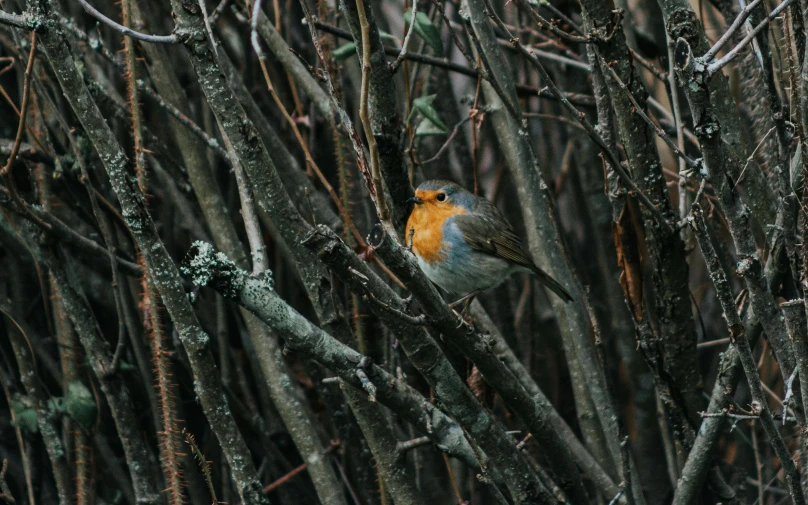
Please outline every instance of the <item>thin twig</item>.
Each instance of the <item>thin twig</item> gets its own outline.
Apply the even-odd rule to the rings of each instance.
[[[641,55],[635,51],[631,49],[629,49],[632,59],[638,63],[643,67],[654,75],[655,78],[663,82],[665,82],[670,76],[672,72],[666,72],[659,69],[652,63],[646,59]]]
[[[86,12],[99,21],[115,30],[123,35],[147,42],[155,43],[172,44],[179,42],[179,38],[174,34],[165,36],[143,34],[121,25],[107,17],[97,10],[85,0],[78,0]]]
[[[251,254],[252,274],[257,275],[269,269],[269,261],[260,226],[251,187],[243,167],[238,158],[224,129],[220,128],[228,151],[236,180],[241,204],[241,213],[244,223]],[[257,0],[256,5],[261,2]]]
[[[402,43],[401,51],[397,58],[391,65],[391,71],[395,73],[407,54],[407,48],[412,35],[415,30],[414,29],[416,23],[417,7],[418,2],[415,0],[412,4],[408,31]]]
[[[487,10],[489,15],[501,29],[505,31],[511,38],[511,42],[533,65],[539,72],[546,85],[573,117],[577,119],[585,129],[590,138],[597,144],[613,166],[615,171],[627,187],[634,192],[637,197],[648,209],[660,225],[666,227],[670,232],[674,231],[671,225],[664,217],[659,210],[642,191],[631,178],[625,170],[616,156],[586,118],[585,114],[577,110],[561,92],[552,80],[544,67],[531,50],[526,49],[519,40],[509,32],[500,18],[488,4]]]
[[[365,294],[366,299],[367,299],[383,310],[389,313],[394,317],[408,324],[415,326],[422,326],[428,324],[428,318],[424,315],[414,316],[407,314],[404,312],[396,309],[386,304],[374,296],[372,292],[369,289]]]
[[[682,119],[681,109],[674,65],[674,43],[666,33],[667,50],[669,62],[667,81],[677,140],[676,143],[678,149],[683,153],[685,148],[684,141],[684,125]],[[682,218],[687,214],[687,175],[685,172],[685,162],[680,157],[678,160],[678,183],[679,217]],[[687,241],[687,228],[681,229],[681,237],[683,241]]]
[[[359,113],[371,157],[370,162],[370,172],[375,194],[375,202],[380,220],[389,230],[395,230],[390,219],[391,214],[386,201],[385,192],[382,182],[380,166],[379,153],[371,122],[369,106],[369,95],[371,62],[370,27],[365,10],[364,0],[356,0],[357,11],[361,29],[362,49],[362,77],[360,95],[360,109]]]
[[[455,45],[461,53],[472,66],[472,68],[475,73],[478,71],[478,67],[474,59],[471,54],[462,42],[461,42],[459,37],[453,28],[443,8],[442,2],[439,0],[433,0],[433,4],[436,6],[448,29]]]
[[[420,163],[423,165],[430,163],[437,160],[442,154],[452,141],[458,133],[461,126],[471,119],[471,116],[465,118],[456,124],[451,133],[447,139],[435,155],[431,158]]]
[[[681,159],[691,168],[699,168],[700,164],[685,154],[661,128],[652,121],[648,115],[644,112],[644,108],[639,104],[631,91],[625,83],[620,78],[616,72],[596,49],[597,56],[603,60],[604,66],[608,71],[611,77],[617,82],[619,87],[626,92],[629,99],[634,107],[634,111],[639,114],[642,119],[651,127],[658,137],[662,139],[671,149]]]
[[[707,76],[711,76],[733,60],[738,56],[743,48],[748,44],[774,19],[790,4],[794,1],[792,0],[785,0],[770,12],[766,19],[765,19],[751,31],[746,37],[724,56],[721,59],[712,61],[709,59],[703,58],[707,65],[705,72]]]
[[[195,458],[196,458],[205,478],[208,489],[211,495],[212,505],[217,505],[219,502],[216,495],[213,483],[211,470],[212,462],[206,458],[197,445],[194,435],[185,428],[182,431],[185,437],[186,443],[190,446]]]
[[[303,463],[286,474],[268,485],[264,489],[264,493],[269,493],[273,491],[293,478],[307,469],[307,464]]]
[[[471,59],[472,68],[454,63],[444,58],[439,58],[425,54],[408,52],[404,58],[406,60],[446,69],[464,75],[475,78],[481,75],[485,76],[484,72],[479,70],[479,66],[473,63],[475,59]],[[537,57],[549,59],[573,66],[586,71],[590,70],[587,65],[544,51],[534,50]],[[337,27],[317,21],[313,21],[313,26],[320,30],[348,40],[353,40],[350,33]],[[517,91],[522,94],[537,94],[542,98],[555,99],[555,96],[543,89],[538,89],[521,84],[516,84]],[[593,105],[592,97],[574,93],[564,93],[569,100],[580,105],[587,106]],[[384,47],[385,53],[390,56],[395,56],[399,55],[399,50],[389,47]],[[461,43],[459,47],[464,56],[471,57],[466,48]]]
[[[762,0],[754,0],[742,9],[733,22],[719,39],[702,57],[707,61],[711,61],[740,28],[755,8],[762,3]]]
[[[10,169],[13,164],[20,147],[22,141],[22,137],[25,127],[29,98],[31,90],[30,81],[30,77],[35,59],[35,53],[37,45],[37,35],[34,31],[31,36],[31,47],[24,75],[23,94],[22,102],[20,108],[20,117],[13,147],[6,164],[0,170],[0,176],[5,177],[10,174]]]
[[[410,450],[429,444],[433,441],[429,437],[425,436],[402,442],[397,442],[396,447],[397,451],[401,454],[403,454]]]
[[[208,24],[211,25],[215,24],[227,8],[229,5],[231,0],[221,0],[215,9],[210,14],[208,18]]]
[[[699,349],[712,347],[725,344],[730,343],[730,337],[725,338],[717,339],[699,343],[696,345]]]
[[[320,182],[329,194],[344,222],[348,227],[355,239],[360,245],[365,246],[365,242],[361,234],[356,227],[338,195],[313,158],[307,144],[304,140],[295,120],[291,117],[277,93],[270,77],[265,61],[265,57],[261,51],[258,42],[256,28],[254,25],[251,38],[252,40],[253,48],[258,56],[260,65],[271,96],[292,130],[304,154],[307,164],[313,171]],[[254,17],[253,24],[255,25],[258,17],[254,10]],[[257,0],[256,5],[260,5],[260,0]]]
[[[586,35],[580,36],[570,34],[559,29],[553,22],[546,19],[538,13],[538,10],[528,3],[528,0],[516,0],[516,5],[529,15],[540,29],[544,30],[557,37],[568,42],[579,43],[590,43],[594,39]],[[575,28],[578,28],[573,24],[571,25]]]

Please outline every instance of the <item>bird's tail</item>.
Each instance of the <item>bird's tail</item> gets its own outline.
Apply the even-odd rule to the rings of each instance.
[[[538,280],[552,291],[559,297],[566,302],[570,302],[574,300],[570,293],[557,281],[537,266],[533,265],[531,270],[538,279]]]

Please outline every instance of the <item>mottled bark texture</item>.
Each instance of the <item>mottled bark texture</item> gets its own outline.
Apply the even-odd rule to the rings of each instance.
[[[587,49],[595,54],[593,60],[602,67],[601,72],[609,91],[609,98],[616,121],[619,138],[625,152],[626,160],[634,180],[669,221],[679,217],[671,201],[662,171],[663,167],[657,151],[653,129],[635,110],[628,93],[647,111],[646,99],[647,94],[638,70],[632,60],[622,27],[611,25],[614,3],[586,0],[581,0],[582,14],[590,34],[609,38],[604,42],[591,44]],[[698,412],[704,404],[701,396],[702,382],[697,363],[695,322],[692,311],[688,285],[688,268],[680,235],[655,222],[645,208],[641,207],[649,257],[653,266],[654,309],[662,344],[665,371],[672,380],[671,386],[679,391],[683,399],[691,422],[698,423]],[[609,66],[628,88],[624,90],[605,67]]]
[[[805,122],[808,115],[808,0],[715,0],[698,8],[684,0],[525,0],[155,1],[7,0],[0,7],[0,369],[6,402],[1,402],[0,496],[43,505],[105,503],[136,505],[199,503],[370,505],[437,503],[681,505],[727,503],[802,504],[808,469],[808,324],[805,317],[808,259]],[[497,286],[450,305],[466,293],[441,293],[430,279],[438,261],[457,276],[483,275],[446,218],[476,210],[435,196],[433,218],[419,230],[434,238],[435,255],[416,257],[403,230],[417,186],[431,178],[460,183],[501,210],[535,263],[573,294],[570,304],[548,292],[528,273],[514,272]]]
[[[372,7],[372,2],[364,2],[369,28],[370,51],[371,57],[368,101],[373,132],[364,132],[374,136],[378,147],[380,166],[385,187],[391,198],[391,207],[393,223],[398,228],[403,227],[407,216],[407,199],[411,197],[413,192],[403,154],[403,125],[398,110],[398,96],[389,65],[386,61],[384,49]],[[357,53],[362,55],[362,38],[357,3],[353,0],[340,0],[340,7],[345,16],[357,47]]]
[[[246,446],[229,411],[220,383],[214,373],[215,367],[208,345],[210,340],[201,328],[179,280],[179,274],[157,233],[142,196],[128,172],[126,157],[97,108],[76,68],[67,42],[47,4],[32,2],[28,7],[45,18],[45,28],[40,36],[45,53],[63,91],[102,161],[123,209],[122,213],[127,224],[132,231],[148,268],[148,274],[160,293],[178,331],[196,376],[196,390],[211,425],[216,433],[236,479],[241,497],[246,503],[255,504],[266,502]]]

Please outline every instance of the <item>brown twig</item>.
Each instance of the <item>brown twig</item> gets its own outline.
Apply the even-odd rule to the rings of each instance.
[[[20,108],[20,117],[13,147],[6,164],[0,170],[0,175],[4,178],[11,177],[10,171],[19,150],[22,141],[22,137],[25,127],[29,98],[31,91],[30,78],[35,59],[35,53],[37,46],[37,36],[36,32],[32,32],[31,37],[31,48],[29,52],[28,59],[24,75],[23,92],[22,102]],[[9,182],[9,188],[13,187]]]
[[[269,493],[273,491],[293,478],[307,469],[307,464],[303,463],[289,472],[283,476],[279,478],[270,484],[264,487],[264,492]]]
[[[370,28],[365,10],[364,0],[356,0],[356,2],[362,37],[362,78],[360,94],[360,107],[359,114],[363,127],[370,155],[370,169],[371,181],[375,191],[374,198],[379,218],[388,230],[394,230],[391,220],[391,213],[386,201],[385,192],[382,181],[378,146],[374,135],[369,108],[369,100],[371,61]]]

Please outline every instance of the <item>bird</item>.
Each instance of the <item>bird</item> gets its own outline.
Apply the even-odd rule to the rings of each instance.
[[[455,183],[443,180],[429,180],[420,184],[413,195],[407,202],[414,205],[407,222],[405,232],[408,248],[416,257],[420,267],[429,280],[447,292],[466,295],[449,306],[466,301],[466,310],[474,297],[481,292],[500,285],[512,274],[518,272],[532,273],[544,285],[565,302],[573,301],[573,297],[561,284],[536,265],[512,226],[498,208],[486,199],[470,192]]]

